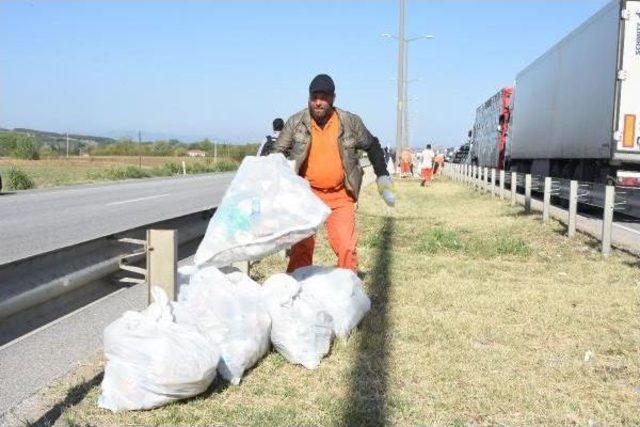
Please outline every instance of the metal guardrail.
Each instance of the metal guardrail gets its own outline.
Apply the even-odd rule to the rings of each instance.
[[[136,264],[144,261],[146,251],[141,251],[137,243],[145,239],[147,228],[168,229],[175,229],[179,231],[179,244],[183,245],[203,236],[214,208],[164,221],[152,223],[112,235],[7,264],[0,266],[0,345],[37,327],[89,302],[90,296],[73,298],[71,294],[83,292],[83,288],[93,283],[117,274],[123,265],[134,268]],[[109,279],[108,289],[99,291],[103,293],[116,290],[123,285]],[[68,295],[71,303],[61,301],[50,308],[45,307],[46,303],[64,298]]]
[[[512,172],[506,173],[504,181],[498,181],[498,189],[494,178],[497,174],[495,169],[464,164],[447,164],[443,171],[446,175],[455,180],[501,197],[508,191],[511,197],[512,205],[519,199],[518,188],[523,188],[524,196],[522,201],[526,212],[530,212],[532,208],[532,191],[543,192],[542,212],[543,221],[547,221],[550,215],[551,203],[551,197],[556,196],[568,200],[569,206],[566,213],[567,231],[569,238],[575,234],[577,219],[577,204],[581,203],[601,207],[603,211],[601,234],[597,236],[601,241],[601,251],[604,256],[608,256],[611,252],[611,241],[614,211],[624,212],[628,205],[625,192],[621,191],[616,194],[616,188],[612,186],[605,186],[601,184],[581,182]]]

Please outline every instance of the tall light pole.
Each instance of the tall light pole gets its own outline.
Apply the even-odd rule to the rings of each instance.
[[[406,77],[405,70],[406,57],[405,54],[405,38],[404,34],[405,12],[405,0],[399,0],[399,31],[397,39],[399,44],[398,53],[398,84],[397,121],[396,144],[396,158],[399,160],[403,147],[404,137],[404,109],[405,81]]]
[[[399,0],[399,35],[395,36],[390,34],[384,34],[381,36],[385,37],[397,39],[399,44],[398,55],[398,83],[397,120],[396,143],[397,162],[399,162],[400,154],[407,144],[406,131],[407,121],[406,123],[407,107],[407,64],[407,49],[408,43],[422,39],[433,39],[434,35],[424,35],[406,39],[404,35],[405,7],[405,0]]]

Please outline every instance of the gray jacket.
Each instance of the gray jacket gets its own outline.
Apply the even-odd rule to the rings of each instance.
[[[335,108],[340,120],[340,131],[338,139],[342,163],[345,173],[345,188],[357,200],[361,187],[363,174],[363,170],[360,164],[360,150],[366,151],[377,176],[388,175],[384,158],[384,153],[377,138],[372,135],[364,125],[360,117],[347,111]],[[283,153],[287,157],[295,162],[295,170],[298,174],[301,167],[307,158],[311,143],[311,119],[308,107],[288,119],[275,144],[273,152]]]

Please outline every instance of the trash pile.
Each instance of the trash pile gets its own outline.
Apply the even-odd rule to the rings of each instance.
[[[237,261],[254,260],[286,248],[315,233],[329,214],[329,210],[311,191],[307,182],[293,173],[284,157],[278,154],[264,157],[248,157],[243,162],[209,225],[195,257],[195,265],[179,268],[179,291],[177,301],[171,303],[162,289],[152,286],[153,303],[141,312],[129,311],[104,329],[104,345],[107,362],[98,406],[113,411],[149,409],[203,393],[218,375],[237,386],[245,373],[273,348],[289,362],[314,370],[328,352],[334,337],[347,337],[370,309],[371,304],[360,279],[351,270],[312,266],[299,269],[292,274],[274,274],[261,285],[239,271],[224,272],[221,268]]]

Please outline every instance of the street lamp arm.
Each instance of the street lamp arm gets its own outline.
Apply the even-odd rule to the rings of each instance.
[[[407,43],[421,39],[433,39],[436,37],[433,35],[420,35],[422,36],[418,36],[408,39],[405,40]]]

